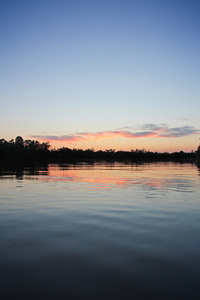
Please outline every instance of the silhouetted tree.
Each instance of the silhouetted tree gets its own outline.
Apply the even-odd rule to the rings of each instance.
[[[200,145],[199,145],[196,152],[196,156],[198,161],[200,161]]]
[[[4,138],[0,139],[0,161],[7,160],[23,161],[28,160],[28,161],[54,159],[58,161],[68,161],[93,160],[126,161],[131,161],[135,162],[140,161],[180,161],[189,160],[187,161],[195,160],[195,157],[200,160],[200,145],[196,152],[186,153],[182,151],[178,152],[170,153],[164,152],[166,153],[151,152],[144,149],[140,150],[138,149],[129,151],[125,151],[121,150],[116,152],[115,149],[108,149],[104,151],[100,150],[98,151],[94,151],[94,148],[84,150],[76,148],[72,149],[64,147],[59,149],[50,149],[50,144],[47,142],[40,143],[39,141],[31,140],[23,140],[22,136],[17,136],[14,141],[13,139],[7,142]]]
[[[23,147],[24,142],[23,138],[21,136],[17,136],[15,139],[15,144],[20,145],[22,145]]]

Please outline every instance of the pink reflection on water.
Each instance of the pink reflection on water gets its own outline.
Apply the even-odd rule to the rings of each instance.
[[[162,189],[179,185],[179,188],[184,187],[190,178],[188,171],[188,165],[186,169],[184,166],[173,164],[153,164],[142,166],[117,164],[108,166],[104,165],[96,166],[84,165],[80,166],[68,166],[62,167],[52,163],[48,168],[48,176],[38,176],[37,180],[48,182],[74,182],[79,183],[79,187],[75,188],[100,189],[110,189],[119,187],[126,188],[136,185],[142,185],[154,189]],[[191,166],[191,170],[195,167]],[[173,174],[172,171],[172,165],[173,167]]]

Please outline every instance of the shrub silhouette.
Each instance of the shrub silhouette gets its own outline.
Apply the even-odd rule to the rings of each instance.
[[[108,149],[104,151],[100,150],[96,151],[95,152],[93,148],[84,150],[80,149],[72,149],[64,147],[57,149],[50,149],[50,144],[47,142],[40,142],[36,140],[23,140],[22,136],[17,136],[14,140],[6,141],[4,138],[0,139],[0,161],[27,161],[40,160],[69,161],[92,160],[124,161],[128,160],[137,162],[138,161],[184,161],[182,160],[194,161],[197,157],[200,161],[200,145],[197,150],[198,151],[189,153],[181,151],[180,152],[168,153],[169,152],[162,153],[146,151],[145,149],[139,150],[139,149],[128,151],[115,151],[115,149]]]

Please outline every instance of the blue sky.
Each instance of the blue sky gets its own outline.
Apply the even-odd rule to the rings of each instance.
[[[11,1],[0,1],[0,33],[1,45],[0,68],[1,91],[0,95],[1,111],[0,130],[2,138],[10,139],[20,135],[25,139],[31,138],[43,140],[48,139],[53,146],[67,146],[77,148],[87,148],[104,149],[111,148],[128,150],[138,148],[161,151],[196,150],[199,141],[200,81],[199,83],[200,65],[199,55],[200,51],[200,5],[199,1],[97,1]],[[137,138],[144,128],[146,133],[152,132],[152,128],[165,128],[165,132],[177,132],[173,135],[146,134]],[[104,132],[127,131],[130,135],[106,135]],[[81,132],[82,138],[74,140],[66,137],[77,137]],[[101,134],[101,139],[95,138]]]

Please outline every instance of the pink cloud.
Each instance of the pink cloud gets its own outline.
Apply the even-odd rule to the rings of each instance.
[[[55,135],[35,135],[31,137],[41,140],[54,141],[61,141],[65,142],[72,143],[83,141],[98,140],[107,139],[111,139],[119,137],[130,138],[134,139],[137,138],[175,138],[184,136],[188,136],[190,135],[199,133],[199,131],[192,127],[188,126],[184,126],[180,127],[170,128],[165,124],[160,125],[152,124],[145,124],[140,126],[141,132],[137,129],[125,127],[125,128],[130,130],[123,130],[123,129],[98,132],[94,133],[90,132],[83,132],[66,135],[59,136]]]

